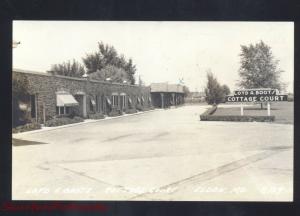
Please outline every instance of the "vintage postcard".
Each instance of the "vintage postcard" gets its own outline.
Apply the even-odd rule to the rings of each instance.
[[[102,21],[13,21],[12,111],[13,115],[12,142],[12,200],[133,200],[156,201],[293,201],[294,101],[294,22],[232,22]]]

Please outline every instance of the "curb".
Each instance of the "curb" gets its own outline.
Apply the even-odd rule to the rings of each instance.
[[[118,116],[112,117],[107,117],[103,119],[99,119],[95,120],[91,119],[88,119],[83,122],[76,123],[59,126],[53,127],[42,127],[41,129],[29,131],[18,133],[12,133],[12,137],[16,137],[20,135],[24,135],[29,134],[38,133],[42,132],[55,130],[70,127],[72,127],[84,124],[95,123],[97,122],[111,120],[119,118],[129,117],[131,116],[144,114],[149,112],[160,111],[165,110],[163,109],[153,109],[155,110],[151,110],[140,112],[130,114],[126,114]]]

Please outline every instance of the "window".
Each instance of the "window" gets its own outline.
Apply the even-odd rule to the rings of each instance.
[[[31,118],[35,118],[36,116],[36,106],[35,95],[30,95],[31,109]]]
[[[64,107],[59,107],[60,111],[60,114],[63,115],[64,113]]]
[[[117,107],[118,105],[118,95],[113,95],[112,97],[113,101],[112,102],[114,107]]]
[[[70,112],[70,107],[66,107],[65,112],[65,114],[69,114]]]
[[[125,108],[126,106],[126,97],[125,93],[123,93],[120,95],[121,99],[120,97],[121,104],[120,104],[122,108]]]
[[[71,108],[67,106],[60,106],[58,107],[57,105],[56,110],[56,114],[59,115],[65,115],[70,114],[70,110]]]
[[[123,102],[122,100],[123,104],[122,106],[123,108],[126,107],[126,95],[121,96],[123,97]]]
[[[100,96],[96,95],[96,111],[99,112],[101,111],[101,105]]]

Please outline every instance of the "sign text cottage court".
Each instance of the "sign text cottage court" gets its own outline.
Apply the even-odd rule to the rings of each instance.
[[[232,96],[227,96],[226,99],[227,102],[272,102],[287,101],[287,95],[277,95],[277,92],[279,92],[275,89],[264,89],[258,90],[254,89],[251,89],[247,90],[240,90],[234,91],[234,95]]]
[[[270,102],[276,102],[287,101],[287,95],[277,95],[278,91],[279,90],[273,89],[247,89],[245,90],[240,90],[234,91],[234,95],[232,96],[227,96],[226,98],[226,102],[238,102],[242,103],[251,102],[258,102],[260,103],[267,102],[268,114],[269,117],[270,115]],[[241,103],[241,115],[243,115],[243,106]]]

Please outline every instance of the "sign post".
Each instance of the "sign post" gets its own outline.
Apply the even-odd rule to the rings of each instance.
[[[243,104],[241,104],[241,116],[245,115],[244,114],[244,113],[243,110],[244,112],[243,108]]]
[[[270,103],[268,101],[267,106],[267,113],[269,117],[270,115]]]

